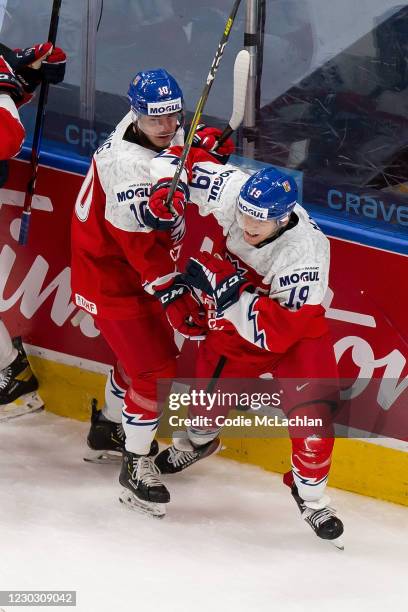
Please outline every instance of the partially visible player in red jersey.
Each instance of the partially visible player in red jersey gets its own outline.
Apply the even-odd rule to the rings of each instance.
[[[196,372],[197,379],[211,379],[221,357],[225,360],[219,378],[254,379],[267,375],[279,380],[279,389],[283,389],[281,408],[288,417],[301,416],[322,418],[324,427],[315,429],[289,429],[292,440],[292,470],[285,477],[303,517],[319,537],[336,541],[343,531],[342,523],[329,506],[325,489],[329,473],[333,443],[331,422],[338,398],[337,365],[322,303],[328,284],[330,252],[328,240],[298,201],[298,189],[293,177],[282,171],[268,167],[251,176],[231,165],[220,166],[205,152],[192,150],[188,159],[190,197],[202,215],[213,214],[223,230],[224,238],[213,253],[200,253],[189,261],[184,279],[191,286],[201,291],[208,311],[209,330],[204,341],[200,344]],[[173,445],[158,455],[156,463],[162,473],[173,473],[187,468],[198,460],[217,451],[219,427],[189,427],[183,438],[175,437]],[[151,165],[153,182],[172,175],[178,148],[154,158]],[[149,205],[155,211],[161,211],[169,190],[153,190]]]
[[[22,85],[15,75],[12,69],[3,56],[0,56],[0,160],[5,161],[17,155],[21,148],[25,137],[25,131],[20,119],[16,104],[23,100],[23,94]]]
[[[119,481],[125,488],[119,500],[136,509],[160,516],[165,513],[165,505],[170,499],[169,492],[160,480],[152,456],[158,449],[154,439],[159,421],[156,384],[157,378],[174,378],[178,351],[174,341],[174,332],[168,321],[184,336],[196,338],[202,336],[203,330],[198,304],[176,270],[176,263],[185,231],[184,213],[184,199],[188,197],[188,190],[178,189],[174,197],[172,214],[167,209],[159,215],[151,211],[148,202],[151,191],[150,162],[157,153],[172,144],[182,144],[184,140],[184,105],[182,92],[177,82],[166,70],[158,69],[138,73],[130,84],[128,95],[131,108],[105,143],[97,150],[76,202],[72,225],[72,286],[75,303],[93,316],[100,331],[119,360],[107,381],[103,411],[94,410],[87,444],[96,452],[96,461],[106,459],[106,451],[124,451]],[[212,131],[208,127],[201,135],[203,144]],[[158,298],[166,301],[167,309],[164,313]],[[166,188],[167,183],[157,187],[159,191]]]
[[[7,53],[7,59],[0,54],[0,187],[7,181],[7,161],[18,154],[22,146],[25,136],[25,131],[19,116],[18,109],[21,105],[30,101],[37,86],[45,79],[53,83],[61,82],[64,76],[66,57],[64,52],[58,48],[54,49],[51,43],[45,43],[24,49],[16,49]],[[13,344],[5,324],[0,320],[0,405],[6,405],[27,394],[34,391],[38,388],[38,382],[31,369],[20,341]]]

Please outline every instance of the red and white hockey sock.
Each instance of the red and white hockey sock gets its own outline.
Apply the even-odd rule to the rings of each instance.
[[[293,481],[296,485],[301,498],[306,501],[316,501],[323,497],[327,483],[331,462],[331,457],[334,441],[332,438],[320,438],[316,436],[303,439],[296,438],[292,440],[292,473]],[[283,481],[288,484],[289,479],[286,474]]]
[[[159,415],[157,411],[157,402],[142,396],[132,389],[128,389],[125,399],[125,403],[122,413],[122,423],[126,437],[126,450],[139,455],[147,455],[150,451],[151,443],[154,439],[159,422]]]
[[[116,423],[121,423],[122,419],[122,412],[126,391],[129,385],[130,379],[126,380],[126,375],[120,365],[121,364],[116,364],[113,370],[111,369],[107,378],[105,388],[105,403],[102,409],[102,413],[105,418]]]

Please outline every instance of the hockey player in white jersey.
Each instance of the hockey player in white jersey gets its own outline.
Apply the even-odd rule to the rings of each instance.
[[[333,445],[331,417],[337,405],[337,366],[322,303],[328,284],[329,262],[329,241],[297,201],[298,191],[294,179],[283,171],[268,167],[251,176],[230,165],[220,166],[212,161],[205,152],[191,151],[188,166],[190,197],[198,206],[201,215],[213,214],[223,230],[224,238],[221,244],[215,246],[213,254],[200,253],[189,260],[184,278],[189,285],[203,292],[210,324],[205,341],[200,344],[196,372],[197,378],[211,378],[222,358],[225,366],[217,375],[221,378],[257,378],[267,373],[278,379],[285,392],[282,408],[286,415],[304,414],[322,417],[327,426],[316,435],[290,431],[292,442],[292,470],[284,476],[284,482],[289,485],[303,517],[320,538],[336,541],[343,531],[342,522],[328,505],[329,499],[325,493]],[[196,428],[190,427],[183,438],[175,438],[172,446],[159,454],[155,461],[162,473],[175,473],[218,450],[218,428]],[[151,165],[153,182],[173,175],[172,151],[156,156]],[[168,193],[153,191],[150,201],[150,208],[160,212]]]
[[[162,310],[158,297],[164,292],[175,291],[182,296],[178,301],[168,305],[167,316],[174,328],[187,337],[200,337],[203,332],[199,305],[186,285],[180,285],[176,263],[185,231],[184,202],[189,195],[182,185],[176,192],[173,203],[174,215],[166,211],[158,217],[150,208],[148,201],[151,190],[150,163],[154,156],[171,144],[182,144],[184,140],[184,111],[183,94],[177,82],[165,69],[138,72],[130,84],[128,95],[131,108],[108,139],[96,152],[77,199],[72,224],[72,286],[75,303],[93,316],[100,331],[119,360],[106,383],[105,404],[100,412],[94,409],[87,443],[102,460],[108,451],[124,451],[119,482],[125,487],[121,501],[148,513],[163,516],[170,494],[158,477],[158,470],[151,457],[158,451],[154,438],[158,423],[156,379],[174,377],[178,351],[174,341],[174,332]],[[204,142],[209,132],[208,128],[200,133]],[[191,316],[191,324],[185,320]]]

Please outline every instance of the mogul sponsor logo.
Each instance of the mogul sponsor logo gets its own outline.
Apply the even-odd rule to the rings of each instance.
[[[225,186],[224,179],[228,177],[236,172],[235,170],[228,170],[221,173],[215,178],[208,197],[209,202],[217,199],[222,192]]]
[[[175,99],[163,102],[158,102],[148,103],[147,106],[148,111],[148,115],[157,115],[168,114],[181,111],[182,109],[182,103],[181,98]]]
[[[143,186],[139,185],[131,185],[126,188],[122,190],[118,190],[116,194],[118,203],[127,202],[136,198],[148,198],[150,193],[150,187]]]
[[[290,275],[286,275],[279,278],[280,287],[283,287],[292,285],[297,284],[300,282],[317,282],[321,279],[319,277],[319,273],[316,269],[315,271],[304,271],[300,273],[295,273]]]
[[[256,207],[247,202],[241,198],[239,198],[238,203],[239,210],[243,213],[251,216],[257,219],[262,220],[267,220],[268,210]]]

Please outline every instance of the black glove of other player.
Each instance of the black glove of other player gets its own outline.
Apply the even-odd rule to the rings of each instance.
[[[62,49],[53,46],[49,41],[45,43],[38,44],[28,48],[14,50],[14,58],[9,58],[16,75],[20,80],[26,93],[31,94],[42,81],[46,81],[52,84],[58,83],[62,81],[65,75],[66,59],[66,55]]]

